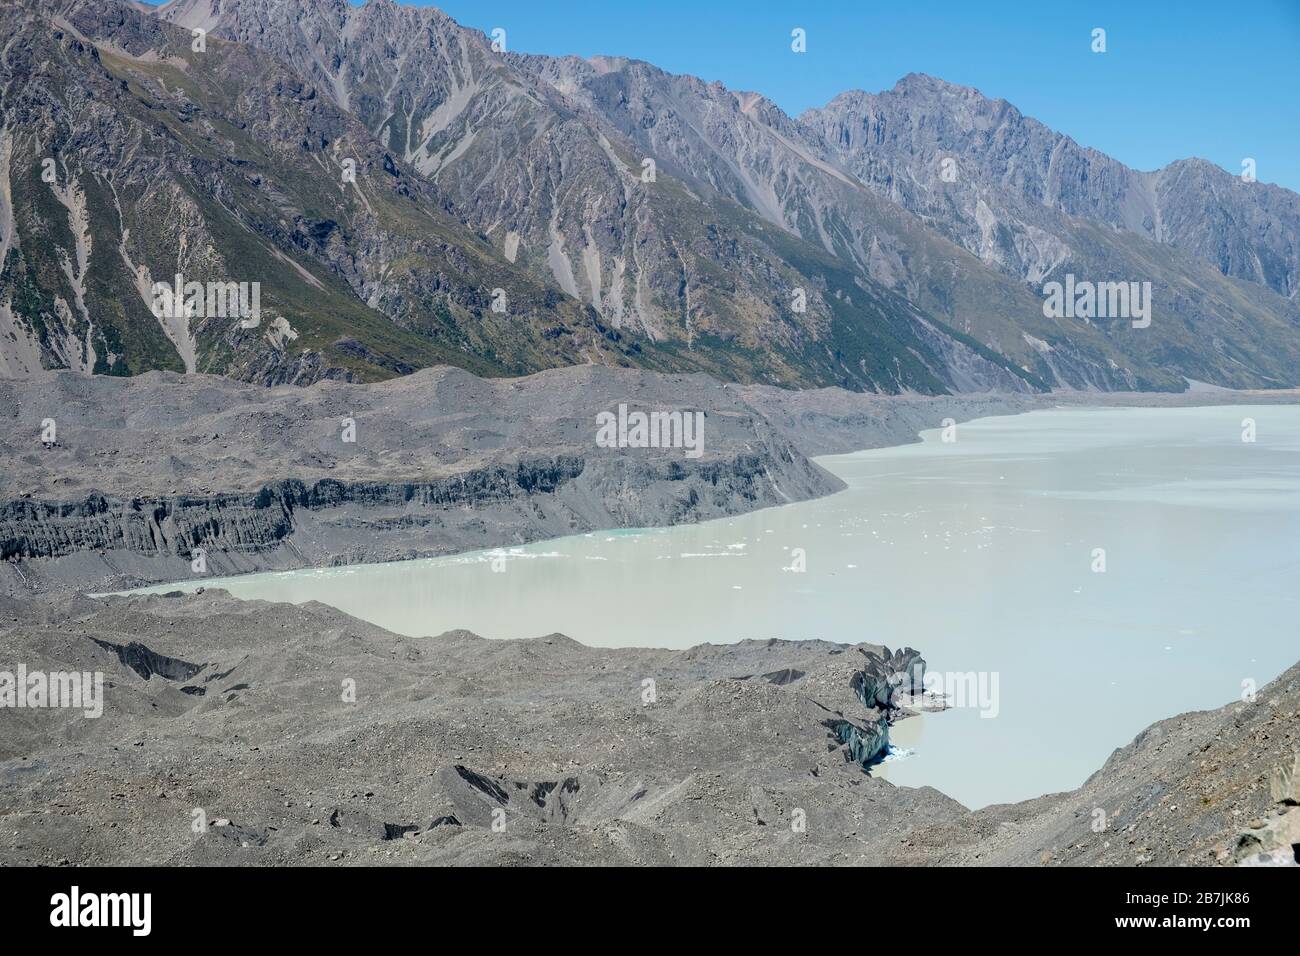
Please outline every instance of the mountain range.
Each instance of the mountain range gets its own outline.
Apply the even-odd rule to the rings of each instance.
[[[266,384],[380,380],[441,363],[496,377],[584,363],[710,374],[727,381],[898,393],[1070,389],[1183,391],[1189,380],[1228,387],[1273,388],[1300,385],[1300,196],[1191,158],[1150,173],[1133,170],[974,90],[913,73],[882,94],[851,91],[793,118],[764,97],[619,57],[554,57],[512,53],[436,10],[376,0],[176,0],[159,8],[113,0],[18,0],[1,8],[0,93],[0,375],[29,376],[54,367],[125,376],[155,369],[215,373]],[[1150,321],[1046,314],[1044,285],[1064,281],[1150,283]],[[261,315],[255,323],[201,309],[159,314],[155,283],[258,283]]]

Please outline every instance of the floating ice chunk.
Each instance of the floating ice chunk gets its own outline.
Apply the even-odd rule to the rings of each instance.
[[[900,761],[907,759],[915,755],[915,751],[911,749],[896,747],[892,745],[887,745],[887,750],[885,755],[880,761],[884,763]]]

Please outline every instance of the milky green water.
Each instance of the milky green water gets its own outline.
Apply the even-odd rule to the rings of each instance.
[[[932,785],[972,807],[1076,787],[1116,749],[1154,720],[1239,699],[1300,659],[1297,594],[1300,577],[1300,406],[1169,409],[1059,409],[961,424],[952,443],[929,431],[919,444],[818,459],[850,486],[841,494],[724,520],[669,529],[594,533],[513,549],[394,564],[258,575],[190,583],[226,587],[239,597],[298,602],[317,599],[397,632],[421,636],[460,627],[494,638],[530,637],[558,631],[591,645],[683,647],[753,638],[806,638],[916,646],[936,673],[983,674],[988,698],[895,725],[893,757],[876,771],[899,785]],[[1242,419],[1256,420],[1257,441],[1242,442]],[[1095,572],[1097,548],[1105,550],[1105,572]],[[796,547],[804,550],[806,571],[797,572]]]

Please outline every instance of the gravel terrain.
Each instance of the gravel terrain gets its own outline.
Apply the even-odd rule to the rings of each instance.
[[[97,720],[69,710],[0,710],[0,846],[8,863],[77,863],[860,863],[880,858],[900,831],[921,821],[954,819],[960,805],[932,789],[898,790],[853,763],[822,722],[865,714],[849,683],[865,659],[855,648],[818,642],[752,642],[679,651],[594,649],[558,635],[515,641],[488,641],[462,631],[416,639],[396,636],[317,603],[301,606],[238,601],[221,590],[186,596],[91,600],[61,595],[0,616],[0,668],[16,657],[33,670],[102,670],[106,676],[104,713]],[[127,662],[98,642],[136,649]],[[192,830],[196,808],[206,816],[206,833]],[[355,704],[343,700],[346,681],[355,681]]]
[[[67,594],[0,604],[0,669],[103,671],[103,716],[89,719],[77,710],[0,709],[0,858],[12,864],[709,864],[1220,864],[1234,862],[1240,831],[1263,835],[1276,846],[1300,819],[1270,795],[1269,775],[1300,742],[1300,666],[1262,690],[1255,702],[1160,722],[1115,756],[1079,791],[971,813],[933,788],[897,788],[854,762],[826,723],[866,716],[850,684],[872,647],[775,641],[669,650],[588,648],[558,634],[527,640],[489,641],[460,630],[434,637],[403,638],[317,603],[302,606],[240,601],[217,589],[196,594],[92,600]],[[1090,828],[1096,806],[1109,814],[1105,832]]]

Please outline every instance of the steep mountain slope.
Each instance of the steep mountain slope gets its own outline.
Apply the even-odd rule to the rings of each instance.
[[[822,381],[879,389],[951,387],[1030,388],[1042,378],[1038,370],[986,354],[985,343],[968,341],[955,316],[914,298],[922,313],[886,293],[885,285],[817,243],[802,241],[786,229],[774,231],[743,194],[720,188],[667,157],[651,178],[646,162],[659,161],[621,127],[537,75],[531,58],[493,51],[485,36],[462,28],[437,10],[377,2],[354,8],[341,0],[286,4],[278,0],[178,0],[159,11],[167,20],[259,46],[316,80],[321,90],[352,110],[373,133],[450,195],[457,211],[498,245],[503,254],[595,308],[610,327],[666,348],[674,365],[736,377],[751,365],[761,380],[794,384]],[[1006,282],[1025,313],[1036,307],[1029,297]],[[968,270],[981,271],[974,257],[964,256]],[[813,365],[814,379],[799,365]]]
[[[1150,328],[1128,331],[1121,322],[1112,333],[1127,354],[1223,385],[1271,387],[1295,383],[1300,309],[1296,294],[1300,262],[1300,196],[1275,186],[1242,180],[1200,159],[1181,161],[1154,173],[1137,172],[1024,116],[1010,104],[931,77],[912,74],[879,96],[855,90],[799,117],[798,128],[805,137],[879,196],[913,211],[930,226],[998,270],[1037,289],[1070,274],[1087,281],[1151,281],[1153,318]]]
[[[523,87],[483,40],[436,14],[380,3],[359,9],[332,2],[260,5],[260,36],[291,38],[281,58],[315,79],[305,80],[252,47],[181,29],[129,6],[30,0],[12,9],[11,81],[29,70],[37,53],[46,81],[28,85],[4,102],[14,130],[52,132],[48,149],[29,133],[6,147],[14,227],[6,233],[7,371],[14,375],[54,366],[128,374],[151,368],[217,371],[268,383],[401,374],[432,363],[452,363],[483,374],[506,374],[587,362],[705,371],[734,380],[930,393],[965,387],[1037,388],[1037,377],[933,320],[909,303],[812,248],[790,248],[788,235],[767,236],[760,221],[727,201],[706,202],[667,176],[638,192],[632,157],[562,105]],[[156,318],[149,300],[153,281],[180,273],[185,281],[260,287],[269,324],[238,322],[198,310]],[[451,146],[436,137],[459,82],[484,89],[473,101],[475,125]],[[399,137],[393,109],[379,118],[375,104],[415,103],[417,95],[439,100],[442,119],[425,117],[422,140],[409,120]],[[318,47],[332,20],[340,18],[339,44],[359,36],[357,64],[334,57],[335,73],[322,81]],[[73,228],[48,243],[27,240],[50,231],[49,194],[65,188]],[[379,43],[378,63],[390,60],[386,36],[404,41],[408,70],[389,79],[363,55]],[[31,180],[44,151],[52,153],[67,186],[45,191]],[[438,171],[452,158],[464,181],[435,184]],[[496,207],[523,231],[502,231],[485,217]],[[624,329],[623,304],[656,317]],[[654,262],[624,277],[626,262]],[[577,294],[575,275],[585,277],[590,295]],[[348,111],[374,126],[387,148]],[[430,89],[402,83],[434,77]],[[100,274],[111,290],[88,288]],[[114,191],[111,206],[95,189]]]
[[[983,208],[975,185],[939,183],[938,157],[928,180],[863,148],[847,148],[815,114],[794,122],[764,98],[617,57],[559,58],[501,52],[436,10],[408,8],[383,0],[356,7],[334,0],[287,5],[278,0],[175,0],[160,15],[264,48],[306,74],[452,197],[460,212],[513,259],[594,307],[612,327],[661,342],[715,335],[759,353],[772,340],[804,349],[788,335],[768,334],[793,283],[804,279],[823,292],[807,249],[836,259],[851,275],[885,285],[934,318],[920,336],[953,372],[937,376],[952,388],[1000,384],[946,333],[953,327],[1041,382],[1070,388],[1182,388],[1187,377],[1224,385],[1265,387],[1292,384],[1300,364],[1300,335],[1294,303],[1252,282],[1233,281],[1191,251],[1049,209],[1000,216]],[[1157,322],[1136,330],[1128,321],[1091,322],[1043,315],[1042,282],[1072,270],[1088,281],[1149,281]],[[814,295],[802,325],[825,337],[827,300]],[[1141,225],[1138,198],[1113,199],[1113,217]],[[965,123],[962,102],[935,107],[958,111],[956,118],[925,119],[926,127]],[[802,275],[780,282],[764,281],[775,270],[793,264]],[[768,380],[798,381],[780,367],[766,370]],[[646,185],[637,174],[654,162],[657,182]],[[1124,167],[1098,154],[1098,163],[1117,177]],[[690,231],[696,219],[713,220],[707,236]],[[1037,141],[1023,137],[1009,148],[1033,152]],[[791,246],[772,236],[772,228],[803,241]],[[867,364],[868,387],[887,387]],[[746,231],[768,249],[737,243]],[[1238,229],[1236,244],[1251,247],[1253,237]],[[1274,203],[1268,215],[1286,217],[1286,203]],[[749,216],[723,216],[732,203]],[[1064,139],[1035,124],[1036,136]]]
[[[946,127],[964,122],[981,129],[991,121],[963,119],[970,110],[964,100],[942,103],[913,116],[910,99],[893,115],[859,131],[849,123],[834,124],[812,112],[796,123],[760,95],[736,92],[629,60],[528,57],[526,62],[540,79],[608,119],[671,169],[685,171],[883,282],[1050,381],[1076,387],[1180,387],[1183,376],[1237,386],[1274,386],[1294,381],[1300,353],[1300,308],[1256,283],[1233,281],[1186,249],[1150,241],[1139,231],[1119,235],[1102,220],[1085,220],[1040,206],[1004,184],[1005,206],[1018,214],[990,212],[983,199],[991,188],[985,181],[960,176],[965,160],[957,159],[955,183],[942,177],[948,153],[933,147],[910,163],[894,159],[886,144],[915,124],[919,137],[947,138]],[[1041,284],[1072,271],[1089,281],[1149,281],[1157,323],[1137,330],[1125,321],[1086,323],[1073,318],[1044,318]],[[1031,163],[1039,144],[1023,137],[1002,145],[1013,163]],[[900,87],[934,84],[943,89],[962,89],[925,78],[909,78]],[[1246,229],[1236,229],[1235,242],[1252,248],[1256,240]],[[1132,198],[1114,208],[1135,217]],[[1124,170],[1120,164],[1096,154],[1107,169]],[[1069,142],[1034,123],[1042,135]]]
[[[686,76],[674,76],[643,62],[609,58],[586,61],[575,58],[519,57],[520,64],[541,82],[604,118],[672,172],[741,203],[769,223],[835,257],[859,274],[872,277],[1051,384],[1069,387],[1126,388],[1181,387],[1181,378],[1168,370],[1131,362],[1096,329],[1042,315],[1041,302],[1020,284],[984,267],[975,257],[929,229],[913,214],[877,196],[802,140],[799,130],[779,109],[758,94],[736,92]]]
[[[579,351],[616,352],[585,310],[529,278],[442,209],[445,203],[426,182],[386,154],[357,123],[280,65],[251,48],[214,41],[196,52],[187,33],[123,5],[36,3],[6,8],[4,123],[5,255],[0,287],[10,373],[62,366],[109,374],[133,374],[152,368],[211,371],[264,382],[386,377],[436,363],[458,364],[484,374],[571,364]],[[258,282],[262,317],[257,326],[228,315],[155,316],[151,284],[178,274],[200,283]],[[490,309],[493,288],[503,289],[511,311],[498,317]],[[356,166],[352,182],[343,176],[344,160]]]

